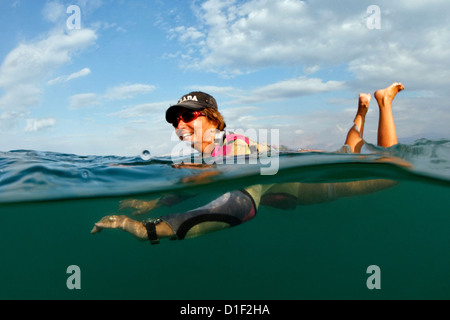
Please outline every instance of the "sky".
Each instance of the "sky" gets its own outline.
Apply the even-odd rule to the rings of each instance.
[[[293,148],[311,148],[334,151],[342,146],[356,113],[359,93],[372,93],[395,82],[402,82],[406,88],[394,99],[394,117],[400,143],[411,143],[420,138],[433,139],[450,138],[450,103],[447,97],[450,77],[450,2],[434,0],[359,1],[309,0],[116,0],[0,0],[0,151],[24,149],[86,155],[136,156],[148,149],[152,155],[168,155],[178,142],[172,126],[165,122],[165,110],[182,96],[192,91],[204,91],[215,97],[229,129],[244,132],[257,131],[260,142]],[[375,144],[378,124],[378,106],[373,98],[366,120],[365,139]],[[279,131],[278,140],[262,133]]]

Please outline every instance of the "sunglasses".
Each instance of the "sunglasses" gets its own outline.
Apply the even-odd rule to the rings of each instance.
[[[200,116],[205,116],[205,113],[198,111],[182,111],[184,112],[180,112],[172,122],[171,120],[171,122],[175,129],[176,127],[177,129],[180,120],[181,120],[186,123],[188,123],[195,120]]]

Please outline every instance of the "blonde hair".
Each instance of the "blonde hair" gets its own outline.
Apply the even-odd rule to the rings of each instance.
[[[219,111],[212,108],[205,108],[203,111],[208,119],[216,123],[217,123],[217,128],[219,131],[223,131],[226,127],[226,124],[223,117]]]

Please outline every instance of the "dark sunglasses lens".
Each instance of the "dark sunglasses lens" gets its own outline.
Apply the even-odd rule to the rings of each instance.
[[[182,117],[183,121],[186,123],[190,122],[196,118],[196,113],[191,111],[190,111],[183,113],[181,117]]]
[[[176,118],[171,122],[172,124],[175,128],[178,126],[180,118],[183,122],[188,123],[196,119],[199,115],[199,113],[195,111],[186,111],[178,114]]]

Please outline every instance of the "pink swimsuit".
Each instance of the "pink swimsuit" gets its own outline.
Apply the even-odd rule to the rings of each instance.
[[[243,141],[249,146],[250,142],[249,138],[243,135],[235,134],[228,134],[225,136],[224,143],[221,145],[217,145],[211,155],[212,157],[221,156],[233,155],[237,155],[235,151],[235,145],[234,141],[238,140],[242,140]]]

